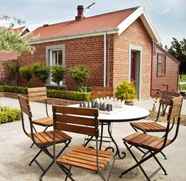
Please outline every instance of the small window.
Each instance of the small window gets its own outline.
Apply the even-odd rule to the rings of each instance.
[[[166,74],[166,55],[162,54],[159,54],[158,52],[157,57],[157,77],[165,76]]]

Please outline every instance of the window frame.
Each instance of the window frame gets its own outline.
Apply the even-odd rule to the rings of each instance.
[[[165,54],[161,53],[157,53],[157,58],[156,73],[157,77],[165,77],[166,75],[166,66],[167,58]],[[161,69],[161,72],[158,70],[160,69],[159,67],[160,65],[164,67],[162,68],[160,68],[163,69],[163,72]],[[161,60],[160,57],[163,57]],[[158,62],[161,61],[161,63]]]

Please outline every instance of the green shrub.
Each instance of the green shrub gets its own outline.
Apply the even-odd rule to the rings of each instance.
[[[11,122],[18,120],[20,120],[21,116],[20,118],[20,110],[14,108],[6,107],[0,107],[0,124],[4,123]]]
[[[127,82],[129,81],[124,81],[119,85],[117,86],[115,95],[118,99],[125,100],[131,100],[135,98],[136,97],[136,93],[134,84],[132,83]]]
[[[80,65],[78,66],[72,67],[69,71],[72,78],[76,83],[78,89],[82,89],[80,88],[85,87],[85,85],[90,73],[86,66],[82,65]]]
[[[32,71],[35,76],[36,77],[44,83],[46,83],[47,78],[48,79],[50,72],[49,67],[43,64],[33,64],[32,69]]]
[[[24,66],[19,68],[19,72],[20,74],[23,78],[23,80],[24,78],[27,82],[29,86],[30,81],[32,78],[32,67],[28,66]]]
[[[27,92],[27,88],[26,87],[14,86],[4,85],[0,85],[0,92],[10,92],[15,93],[26,94]]]
[[[56,83],[57,83],[58,86],[60,86],[60,82],[63,81],[64,77],[65,70],[64,67],[60,66],[53,66],[51,67],[52,81]]]
[[[90,92],[84,92],[72,91],[58,90],[52,89],[48,89],[48,91],[47,92],[49,97],[58,98],[67,99],[81,101],[86,101],[90,100]]]

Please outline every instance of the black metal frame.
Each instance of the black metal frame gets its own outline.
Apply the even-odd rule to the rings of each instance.
[[[170,143],[167,145],[169,145],[175,141],[178,135],[180,123],[180,117],[182,102],[181,103],[179,113],[179,117],[176,117],[172,118],[171,116],[173,109],[174,104],[174,100],[172,103],[173,105],[170,106],[169,113],[167,120],[167,125],[165,134],[163,138],[164,140],[162,145],[161,148],[154,150],[149,148],[149,149],[143,146],[132,144],[128,143],[128,141],[124,139],[123,140],[126,147],[136,162],[136,164],[128,169],[121,173],[120,178],[127,173],[137,167],[139,167],[142,172],[148,181],[150,181],[150,178],[156,174],[160,169],[164,172],[165,175],[167,175],[167,173],[165,169],[156,156],[157,154],[162,152],[164,148],[166,148],[169,135],[175,125],[176,125],[174,137],[173,135],[172,139],[169,139]],[[151,176],[148,176],[144,169],[141,165],[142,164],[153,157],[157,163],[160,167],[159,169],[154,172]],[[140,159],[142,160],[138,160],[135,155],[132,151],[132,147],[134,147],[139,150],[140,148],[148,150],[148,154],[147,154]],[[183,100],[184,99],[180,100],[183,101]],[[174,123],[177,122],[177,124]],[[172,120],[170,119],[174,119]],[[172,123],[170,122],[172,121]],[[175,120],[176,119],[178,120]]]
[[[99,154],[98,156],[99,152],[99,147],[100,149],[98,142],[99,142],[98,137],[99,139],[99,125],[97,124],[95,127],[97,134],[96,136],[91,136],[90,140],[89,138],[88,141],[84,144],[83,145],[85,148],[89,142],[90,141],[91,141],[93,137],[95,137],[96,147],[96,160],[97,172],[95,173],[98,173],[102,179],[102,180],[107,181],[109,181],[111,175],[111,171],[115,161],[115,156],[113,156],[113,158],[110,170],[108,171],[108,175],[106,179],[100,170],[98,164],[99,166]],[[56,163],[61,169],[65,174],[66,175],[65,180],[66,181],[68,180],[68,177],[71,181],[75,181],[76,180],[72,177],[72,173],[71,170],[72,166],[71,166],[68,168],[65,166],[61,164],[58,164]],[[55,119],[56,115],[55,108],[53,108],[54,125],[54,129],[55,127]],[[98,123],[98,114],[97,116],[96,114],[95,119],[97,122]],[[55,155],[55,143],[53,146],[54,155]],[[54,162],[56,162],[56,157],[54,156]]]
[[[33,144],[31,145],[35,145],[40,149],[39,151],[33,158],[29,163],[29,166],[31,166],[34,161],[38,166],[41,169],[42,173],[40,176],[39,180],[42,181],[43,176],[44,176],[54,163],[55,163],[54,155],[53,155],[49,152],[48,148],[54,145],[55,144],[63,143],[65,144],[64,146],[59,153],[55,157],[56,158],[58,158],[64,151],[67,148],[71,141],[71,139],[66,140],[62,142],[55,143],[55,133],[54,136],[54,143],[43,145],[45,144],[39,144],[35,141],[34,134],[37,133],[37,130],[36,130],[32,121],[32,114],[30,110],[29,101],[26,97],[23,98],[27,101],[27,105],[28,113],[26,113],[22,110],[22,106],[21,109],[21,117],[23,130],[26,135],[33,141]],[[41,165],[37,160],[37,159],[41,153],[44,153],[49,156],[52,160],[52,161],[45,170]],[[30,125],[30,134],[27,133],[24,122],[24,112],[28,117]],[[18,96],[20,104],[21,107],[21,102],[20,100],[22,96]]]

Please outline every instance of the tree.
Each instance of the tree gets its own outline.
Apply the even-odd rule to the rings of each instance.
[[[30,45],[29,44],[27,39],[20,36],[18,33],[11,31],[11,27],[12,29],[16,24],[19,25],[23,24],[24,22],[21,20],[13,17],[7,16],[0,16],[0,21],[2,21],[6,22],[7,27],[0,27],[0,51],[13,51],[19,54],[25,52],[30,52],[32,49]]]
[[[175,38],[174,37],[172,43],[171,41],[171,46],[168,51],[171,54],[179,60],[181,64],[180,65],[180,72],[181,74],[186,73],[186,39],[184,39],[180,41],[179,41]]]
[[[51,67],[52,81],[56,83],[57,83],[58,86],[60,86],[60,82],[63,81],[64,77],[65,70],[64,67],[60,66],[53,66]]]

